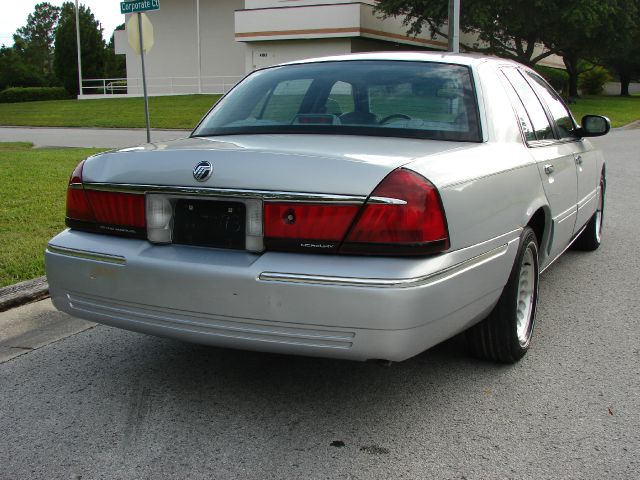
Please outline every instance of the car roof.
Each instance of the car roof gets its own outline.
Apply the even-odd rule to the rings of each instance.
[[[489,62],[499,64],[504,64],[521,65],[516,62],[500,58],[477,54],[466,54],[446,52],[431,52],[404,51],[400,52],[373,52],[331,56],[305,59],[288,62],[281,64],[284,65],[325,62],[369,60],[404,61],[412,61],[435,62],[454,64],[469,66],[476,66],[482,63]]]

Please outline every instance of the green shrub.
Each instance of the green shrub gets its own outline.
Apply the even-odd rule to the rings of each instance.
[[[604,67],[597,66],[580,74],[578,81],[578,85],[583,94],[598,95],[603,91],[605,83],[612,79],[609,73]]]
[[[536,66],[535,70],[546,79],[553,88],[559,92],[565,92],[568,90],[569,74],[564,70],[550,67],[540,66]]]
[[[61,87],[11,87],[0,92],[0,103],[14,103],[49,100],[59,100],[69,98],[69,95],[65,89]]]

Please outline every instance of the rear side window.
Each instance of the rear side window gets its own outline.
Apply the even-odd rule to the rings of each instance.
[[[520,98],[517,94],[510,82],[503,77],[502,80],[505,88],[516,113],[519,125],[527,143],[531,142],[536,140],[535,132],[531,121],[525,108]]]
[[[574,133],[575,127],[571,114],[557,93],[541,78],[537,75],[527,72],[528,77],[532,80],[531,84],[540,97],[546,104],[558,128],[560,139],[576,138]]]
[[[543,140],[554,139],[554,133],[548,118],[538,98],[528,83],[516,68],[504,68],[503,73],[507,78],[517,93],[524,106],[533,125],[536,140]]]

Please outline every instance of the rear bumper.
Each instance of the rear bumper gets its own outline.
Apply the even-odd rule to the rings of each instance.
[[[485,316],[497,300],[511,269],[517,248],[518,231],[471,248],[424,259],[351,257],[273,253],[261,254],[183,246],[159,246],[143,241],[66,230],[51,240],[46,253],[47,273],[52,299],[56,307],[75,316],[126,329],[217,346],[284,353],[365,360],[378,358],[398,361],[408,358],[461,331]]]

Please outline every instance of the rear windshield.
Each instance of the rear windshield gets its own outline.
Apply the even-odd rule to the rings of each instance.
[[[195,130],[193,136],[206,136],[261,133],[310,133],[343,134],[420,138],[461,141],[480,141],[477,107],[469,68],[464,66],[430,62],[384,61],[342,61],[281,66],[258,71],[250,75],[220,101]]]

